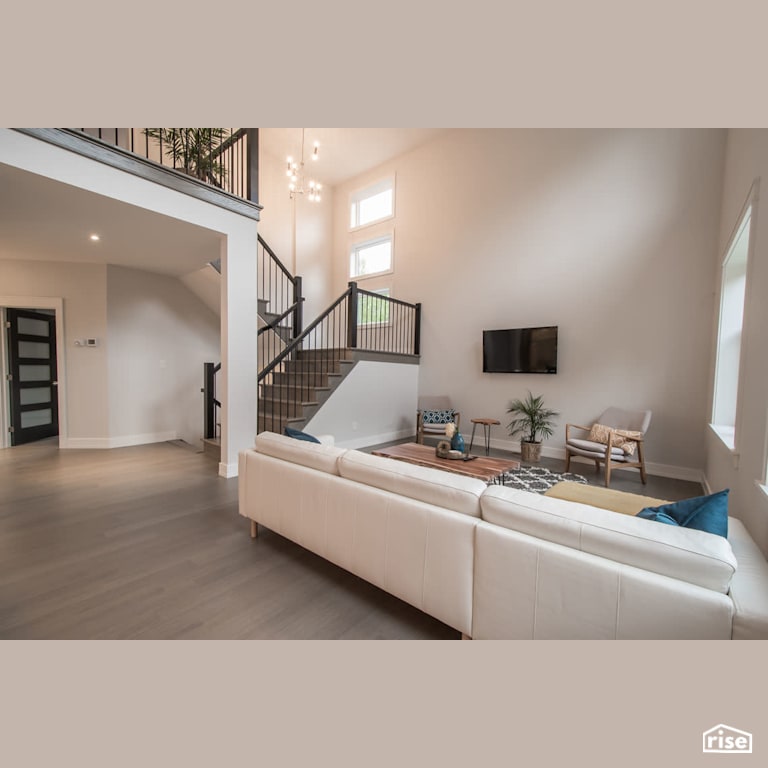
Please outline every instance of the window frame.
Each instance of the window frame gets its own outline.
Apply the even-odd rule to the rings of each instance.
[[[364,280],[394,273],[395,257],[395,243],[394,230],[363,240],[357,240],[351,243],[348,255],[349,259],[349,280]],[[356,252],[362,248],[372,246],[384,242],[390,242],[390,264],[388,269],[376,272],[364,274],[359,274],[359,263],[356,258],[356,268],[353,273],[352,262]]]
[[[391,175],[381,179],[374,183],[358,189],[350,193],[349,199],[347,223],[348,223],[348,231],[355,232],[390,220],[395,217],[395,175]],[[392,192],[392,206],[391,213],[383,217],[367,222],[363,224],[359,223],[359,203],[390,188]],[[357,224],[351,224],[351,209],[354,204],[358,205],[356,218]]]
[[[746,199],[737,217],[735,225],[728,240],[720,266],[719,299],[715,345],[714,366],[712,384],[712,398],[710,414],[710,428],[737,460],[739,451],[742,414],[745,358],[745,332],[749,325],[749,293],[754,262],[754,254],[759,184],[759,178],[754,180]],[[721,359],[721,335],[723,331],[723,313],[725,296],[727,269],[735,247],[745,230],[747,235],[745,282],[739,343],[739,359],[735,390],[734,425],[717,422],[719,374]]]

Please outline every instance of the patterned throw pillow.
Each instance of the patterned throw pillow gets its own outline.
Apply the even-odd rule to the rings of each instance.
[[[638,438],[642,437],[642,432],[616,429],[600,424],[594,424],[591,429],[589,437],[589,441],[605,444],[609,443],[609,437],[613,435],[612,443],[613,447],[620,448],[626,455],[634,455],[637,444],[632,438]]]
[[[424,424],[444,425],[453,421],[455,412],[452,410],[424,410],[422,413],[422,420]]]

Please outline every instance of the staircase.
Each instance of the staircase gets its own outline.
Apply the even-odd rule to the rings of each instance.
[[[306,328],[302,330],[302,313],[301,278],[291,276],[259,235],[261,250],[273,262],[259,261],[261,294],[258,310],[262,325],[259,329],[258,421],[256,430],[282,433],[287,426],[300,430],[309,422],[360,360],[412,361],[419,356],[421,306],[362,290],[354,283]],[[216,418],[215,372],[219,367],[206,362],[205,407],[205,442],[217,442]]]

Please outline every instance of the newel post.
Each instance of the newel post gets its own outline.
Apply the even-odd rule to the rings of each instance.
[[[347,348],[357,349],[358,310],[358,288],[356,282],[349,282],[348,310],[347,325]]]

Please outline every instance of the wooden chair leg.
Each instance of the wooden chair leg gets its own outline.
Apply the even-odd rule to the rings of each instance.
[[[255,540],[258,536],[258,525],[255,520],[251,520],[250,525],[250,537]]]
[[[640,471],[642,483],[646,484],[647,479],[644,459],[642,443],[638,442],[637,444],[638,448],[638,452],[640,465]]]
[[[605,463],[605,487],[609,487],[610,483],[611,473],[611,461],[607,460]]]
[[[566,449],[566,450],[565,472],[570,472],[570,465],[571,455],[567,448]]]

